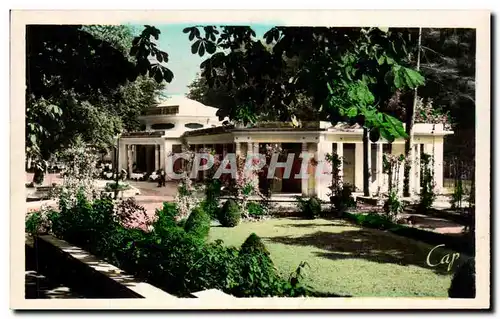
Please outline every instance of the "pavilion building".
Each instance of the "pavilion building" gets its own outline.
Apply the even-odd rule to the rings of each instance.
[[[358,126],[350,126],[341,123],[333,126],[328,122],[308,122],[299,127],[293,127],[290,123],[274,122],[259,123],[250,127],[243,127],[223,124],[216,115],[217,109],[183,97],[173,97],[155,107],[146,110],[140,119],[145,127],[145,131],[125,133],[118,139],[118,166],[127,170],[130,175],[133,171],[150,173],[159,169],[167,169],[168,155],[182,152],[182,145],[189,145],[191,150],[210,148],[223,157],[229,152],[244,156],[248,153],[263,153],[267,144],[278,144],[286,154],[295,153],[295,158],[290,179],[275,179],[270,183],[274,194],[304,195],[309,196],[316,195],[323,200],[327,200],[331,178],[317,178],[314,172],[316,166],[311,164],[308,168],[309,179],[294,179],[294,175],[301,170],[300,152],[307,152],[319,163],[325,160],[325,154],[336,153],[343,158],[341,174],[344,183],[350,183],[358,193],[363,190],[363,129]],[[414,160],[410,175],[410,185],[412,193],[419,194],[421,179],[421,153],[433,155],[433,169],[436,193],[441,192],[443,187],[443,152],[444,136],[454,133],[445,129],[443,124],[415,123],[413,129]],[[404,154],[404,139],[397,139],[390,143],[381,138],[376,142],[369,142],[368,152],[370,179],[369,189],[372,195],[388,190],[388,177],[383,170],[383,153],[389,153],[395,155]],[[400,169],[400,186],[402,189],[403,169]],[[173,168],[178,169],[182,164],[178,159]],[[283,170],[277,169],[276,173],[279,177]]]

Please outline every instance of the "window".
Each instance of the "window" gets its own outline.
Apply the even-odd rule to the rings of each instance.
[[[168,130],[173,128],[176,126],[172,123],[160,123],[158,124],[153,124],[151,125],[151,129],[156,130]]]
[[[185,124],[185,127],[191,129],[196,129],[203,128],[203,125],[198,123],[189,123]]]

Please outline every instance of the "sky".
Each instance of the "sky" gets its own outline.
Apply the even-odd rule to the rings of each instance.
[[[169,61],[167,66],[174,74],[174,78],[172,82],[166,85],[165,93],[168,95],[185,95],[188,91],[188,85],[192,83],[200,71],[200,64],[210,56],[206,54],[202,57],[191,53],[191,46],[192,42],[188,40],[188,34],[183,33],[182,30],[187,27],[193,26],[193,22],[189,24],[179,24],[155,25],[161,32],[158,42],[158,47],[169,54]],[[265,33],[275,25],[269,24],[251,24],[249,25],[255,32],[257,38],[262,38]],[[134,24],[132,25],[137,32],[141,32],[144,26]],[[222,24],[217,24],[211,23],[211,25],[224,25]]]

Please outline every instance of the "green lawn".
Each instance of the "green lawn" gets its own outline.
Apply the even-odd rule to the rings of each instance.
[[[278,270],[285,276],[294,271],[301,261],[307,261],[310,266],[306,274],[306,283],[319,291],[354,296],[379,296],[383,297],[398,296],[434,296],[447,297],[447,290],[451,281],[451,274],[444,265],[433,268],[426,266],[426,258],[432,246],[390,233],[372,229],[362,228],[341,220],[327,220],[323,219],[305,220],[290,218],[280,218],[257,222],[245,222],[233,228],[211,227],[210,240],[222,239],[226,245],[240,246],[253,231],[263,239]],[[437,250],[431,262],[439,261],[445,253]]]

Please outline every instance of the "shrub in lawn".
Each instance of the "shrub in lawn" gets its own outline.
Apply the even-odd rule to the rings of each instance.
[[[454,274],[452,280],[448,293],[450,298],[475,298],[476,292],[475,286],[476,282],[475,277],[475,262],[473,258],[470,258],[460,266]]]
[[[249,216],[256,217],[262,217],[266,212],[264,206],[257,202],[248,202],[246,208]]]
[[[205,199],[205,200],[201,202],[199,206],[209,215],[210,219],[215,220],[216,220],[218,215],[219,215],[219,209],[220,211],[218,200],[217,201]]]
[[[227,227],[234,227],[239,224],[241,217],[241,209],[237,203],[232,199],[228,199],[224,204],[222,208],[219,212],[219,214],[218,219],[222,226]]]
[[[220,180],[214,179],[210,179],[205,186],[205,199],[203,202],[204,209],[209,215],[213,219],[217,219],[219,207],[219,201],[221,190],[222,185]]]
[[[162,209],[157,209],[155,215],[155,219],[152,225],[155,231],[160,232],[164,231],[167,232],[172,227],[177,227],[179,223],[175,221],[178,215],[178,211],[176,205],[173,203],[168,202],[164,202]]]
[[[346,211],[349,208],[355,207],[356,205],[354,198],[352,195],[353,191],[353,186],[345,184],[340,187],[336,191],[333,196],[330,196],[330,201],[338,216],[342,216]]]
[[[267,255],[271,255],[270,254],[265,245],[262,241],[261,238],[254,233],[252,233],[245,241],[242,245],[240,251],[242,253],[249,253],[254,252],[256,251],[261,252]]]
[[[186,221],[184,226],[184,230],[188,233],[192,234],[200,239],[205,240],[209,234],[210,228],[210,216],[200,207],[196,207],[191,213],[189,217]]]
[[[314,219],[318,217],[321,213],[321,201],[315,196],[306,199],[302,197],[296,197],[298,209],[299,209],[304,217],[310,219]]]
[[[341,167],[343,162],[343,158],[334,153],[332,154],[327,154],[325,158],[332,166],[332,182],[329,188],[331,192],[329,195],[331,203],[335,211],[339,217],[350,207],[355,207],[355,202],[352,194],[354,187],[343,182],[340,172],[341,172]]]
[[[382,229],[388,229],[398,225],[394,224],[389,218],[380,215],[376,213],[360,214],[352,214],[346,213],[346,217],[354,222],[359,225],[371,228]]]

